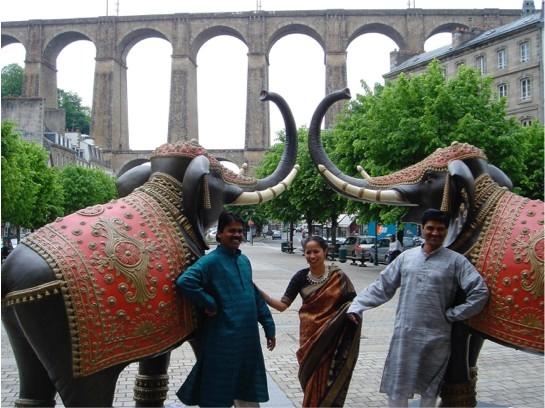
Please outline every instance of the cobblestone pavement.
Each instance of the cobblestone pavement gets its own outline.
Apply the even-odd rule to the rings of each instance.
[[[542,356],[518,351],[486,341],[479,360],[478,401],[480,407],[523,407],[542,408],[544,404],[544,362]],[[365,313],[359,356],[345,404],[346,407],[382,407],[386,405],[386,397],[378,392],[383,367],[390,339],[397,300],[395,298],[388,303]],[[298,345],[298,310],[300,303],[299,297],[290,308],[282,313],[273,311],[277,329],[277,348],[271,352],[267,351],[263,340],[263,348],[270,384],[271,401],[263,406],[301,406],[302,394],[297,377],[298,366],[295,355]],[[280,252],[278,243],[263,241],[252,245],[244,244],[241,249],[250,257],[254,270],[254,279],[257,285],[273,296],[280,297],[293,273],[306,265],[301,253],[285,254]],[[182,407],[175,394],[196,360],[189,345],[184,344],[172,353],[170,369],[170,388],[165,406],[170,407]],[[10,346],[2,327],[1,407],[13,406],[18,393],[17,367]],[[137,369],[137,364],[132,364],[123,371],[117,384],[114,403],[115,407],[134,407],[133,394],[134,380]],[[341,268],[349,275],[358,291],[374,280],[384,266],[369,266],[364,268],[344,263]],[[58,397],[58,407],[63,405]],[[410,406],[418,406],[414,400]]]

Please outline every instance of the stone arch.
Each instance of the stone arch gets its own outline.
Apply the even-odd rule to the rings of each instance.
[[[163,33],[156,29],[152,28],[140,28],[126,34],[119,42],[118,47],[119,52],[122,63],[126,65],[126,58],[131,49],[139,42],[146,39],[151,38],[157,38],[164,39],[172,45],[171,40]]]
[[[312,28],[306,25],[300,24],[288,24],[279,28],[269,37],[267,47],[266,54],[269,55],[272,48],[277,41],[286,36],[292,34],[301,34],[306,35],[310,37],[316,41],[322,48],[325,53],[325,42],[322,36],[316,31]]]
[[[464,24],[453,22],[448,23],[442,24],[434,28],[428,33],[426,34],[425,39],[426,40],[427,40],[434,35],[441,33],[451,33],[461,28],[462,29],[469,30],[469,26],[468,26]]]
[[[197,55],[200,49],[206,42],[215,37],[223,35],[231,36],[236,38],[242,41],[248,48],[248,42],[244,36],[237,30],[232,27],[221,25],[217,25],[219,26],[210,27],[202,31],[195,37],[190,46],[190,54],[193,61],[197,61]]]
[[[27,48],[24,42],[20,40],[14,36],[6,34],[2,34],[1,37],[1,47],[4,47],[11,44],[18,43],[22,44],[25,49],[25,53]]]
[[[350,43],[358,37],[365,34],[371,33],[375,33],[382,34],[386,36],[396,43],[399,49],[406,49],[406,41],[400,33],[396,29],[389,25],[380,23],[370,23],[359,27],[349,36],[347,42],[346,49]]]
[[[67,31],[59,34],[52,38],[47,44],[44,49],[43,56],[44,60],[52,67],[56,67],[56,60],[61,51],[68,45],[73,42],[82,40],[86,40],[90,41],[94,44],[96,50],[96,45],[92,39],[87,36],[87,35],[77,31]]]

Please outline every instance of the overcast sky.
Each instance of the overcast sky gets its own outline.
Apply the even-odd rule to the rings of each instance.
[[[414,4],[419,8],[493,8],[520,9],[523,0],[382,0],[241,0],[18,0],[2,3],[1,21],[90,17],[109,15],[130,15],[207,12],[253,11],[259,6],[263,10],[371,9],[377,8],[404,9]],[[205,148],[242,148],[244,144],[247,48],[240,40],[222,35],[213,39],[202,47],[197,57],[198,73],[199,141]],[[171,46],[167,41],[159,39],[147,39],[134,46],[128,54],[129,142],[132,149],[151,149],[166,141],[167,135]],[[324,95],[325,71],[323,50],[313,39],[302,35],[290,35],[281,39],[273,46],[269,58],[269,89],[282,95],[291,107],[298,126],[308,126],[313,111]],[[397,47],[391,39],[379,34],[366,34],[353,41],[348,48],[347,63],[348,83],[353,95],[361,91],[360,81],[364,80],[372,86],[376,82],[383,82],[382,75],[389,71],[389,53]],[[57,62],[59,88],[78,93],[82,98],[84,105],[92,106],[95,47],[90,41],[78,41],[67,46],[59,55]],[[0,63],[2,67],[14,62],[24,66],[24,51],[21,45],[14,44],[1,48]],[[440,34],[429,39],[424,47],[428,50],[450,43],[450,35]],[[284,126],[275,107],[271,107],[271,140],[275,139],[277,131]],[[217,95],[229,95],[229,101]],[[536,1],[536,7],[541,8],[540,1]]]

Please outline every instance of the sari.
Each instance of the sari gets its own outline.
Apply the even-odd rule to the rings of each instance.
[[[348,277],[335,265],[330,265],[328,273],[328,278],[323,284],[306,286],[301,292],[303,304],[299,311],[300,323],[300,347],[297,353],[299,365],[299,380],[304,393],[303,407],[338,407],[343,406],[359,351],[361,324],[356,325],[347,319],[346,312],[355,293],[354,287]]]

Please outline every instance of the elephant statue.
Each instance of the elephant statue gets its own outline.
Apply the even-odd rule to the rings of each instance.
[[[282,114],[286,128],[286,144],[280,163],[272,174],[260,180],[232,172],[194,141],[162,145],[153,152],[149,162],[135,162],[136,166],[127,165],[117,182],[121,198],[86,208],[52,222],[26,237],[7,258],[1,270],[2,318],[19,368],[20,394],[15,406],[54,406],[57,391],[65,406],[112,406],[116,382],[121,371],[130,363],[139,361],[139,370],[135,387],[136,406],[163,406],[168,389],[167,371],[171,350],[190,339],[198,321],[191,304],[175,291],[174,281],[180,273],[208,249],[204,236],[207,229],[216,223],[225,204],[242,205],[258,204],[276,197],[288,187],[296,173],[297,134],[294,119],[286,102],[278,94],[262,91],[261,100],[274,102]]]
[[[409,207],[403,222],[420,223],[422,212],[430,207],[449,212],[451,219],[444,245],[466,256],[484,278],[490,290],[490,299],[483,312],[466,322],[454,324],[452,335],[452,352],[441,396],[443,406],[476,406],[476,362],[484,338],[518,349],[543,354],[544,330],[543,326],[544,316],[544,202],[537,200],[531,200],[512,193],[512,183],[502,170],[488,163],[485,153],[475,146],[456,142],[447,147],[438,149],[420,162],[385,176],[371,177],[358,165],[358,170],[362,178],[352,177],[345,174],[330,161],[320,140],[320,125],[328,108],[337,101],[350,98],[350,90],[344,89],[330,94],[323,99],[314,112],[309,128],[309,149],[311,157],[319,172],[333,189],[346,198],[357,201]]]

